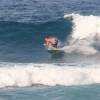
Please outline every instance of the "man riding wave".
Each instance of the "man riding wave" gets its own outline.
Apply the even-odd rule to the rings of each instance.
[[[58,39],[54,37],[46,37],[45,40],[45,44],[44,45],[49,49],[57,49],[58,47],[57,48],[58,43]]]

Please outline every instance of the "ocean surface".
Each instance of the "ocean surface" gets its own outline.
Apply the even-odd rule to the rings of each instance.
[[[100,100],[100,0],[1,0],[0,3],[0,100]],[[64,55],[60,56],[53,56],[47,52],[43,45],[45,36],[51,36],[59,38],[59,44],[64,52]]]

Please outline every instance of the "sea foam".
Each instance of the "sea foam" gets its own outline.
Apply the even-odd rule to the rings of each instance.
[[[94,46],[96,43],[96,47],[100,42],[100,16],[92,16],[94,15],[85,16],[77,14],[68,14],[64,15],[65,20],[67,18],[72,18],[73,28],[72,32],[69,38],[69,45],[67,45],[62,49],[64,49],[66,53],[70,53],[72,52],[84,54],[88,55],[92,55],[97,53],[99,52]]]
[[[62,66],[63,67],[53,64],[29,64],[25,65],[21,64],[21,65],[14,64],[13,66],[8,68],[9,67],[4,67],[0,68],[0,87],[9,87],[7,86],[16,87],[23,87],[37,85],[39,84],[44,85],[52,86],[59,85],[63,85],[67,86],[76,85],[91,84],[100,83],[100,67],[95,65],[87,65],[87,67],[77,65],[73,66],[69,65],[66,64]]]

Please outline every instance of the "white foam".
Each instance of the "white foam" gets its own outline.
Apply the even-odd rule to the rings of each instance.
[[[85,16],[77,14],[67,14],[63,17],[65,18],[72,17],[73,21],[72,19],[73,25],[73,30],[71,35],[71,39],[69,39],[69,45],[65,46],[63,49],[68,53],[70,52],[68,51],[80,53],[83,54],[87,54],[89,55],[94,54],[98,52],[98,50],[95,50],[97,49],[93,47],[93,44],[97,42],[100,42],[100,16],[95,16],[91,15],[89,16]]]
[[[82,54],[87,55],[92,55],[97,53],[98,52],[92,45],[91,47],[91,42],[89,43],[88,41],[84,40],[79,40],[73,43],[72,44],[72,40],[70,40],[70,44],[69,45],[65,45],[62,49],[63,50],[67,53],[72,53],[73,52]]]
[[[67,86],[76,85],[89,84],[100,83],[100,67],[96,66],[80,67],[78,65],[73,67],[71,65],[69,68],[69,66],[65,64],[64,66],[60,67],[58,65],[48,64],[30,64],[28,65],[14,65],[13,67],[7,68],[3,67],[5,68],[0,68],[0,87],[13,86],[11,87],[16,86],[20,87],[31,86],[37,84],[47,85],[51,86],[60,85],[65,85]]]
[[[72,17],[73,19],[74,26],[73,29],[72,37],[78,39],[83,39],[88,37],[92,37],[98,34],[100,37],[100,16],[94,16],[92,15],[88,16],[84,16],[77,14],[69,14],[64,16],[65,18],[68,17]]]

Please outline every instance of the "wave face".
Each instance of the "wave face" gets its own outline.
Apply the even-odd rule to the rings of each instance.
[[[85,68],[84,65],[79,66],[81,65],[63,64],[58,64],[60,65],[54,64],[16,64],[7,64],[7,67],[1,67],[0,70],[0,86],[1,88],[10,86],[15,87],[21,87],[30,86],[38,84],[52,86],[59,85],[63,85],[67,86],[76,85],[93,84],[100,83],[100,76],[99,78],[100,72],[100,67],[97,65],[85,65]],[[8,66],[9,65],[9,69]]]
[[[66,38],[72,29],[71,28],[71,23],[68,19],[67,21],[64,19],[59,19],[55,21],[51,21],[43,24],[26,23],[10,22],[0,22],[0,52],[0,61],[18,62],[31,62],[36,61],[41,62],[42,60],[45,61],[49,56],[43,45],[44,41],[44,38],[47,36],[54,36],[58,38],[62,41],[64,42]],[[66,29],[67,27],[67,31]]]

